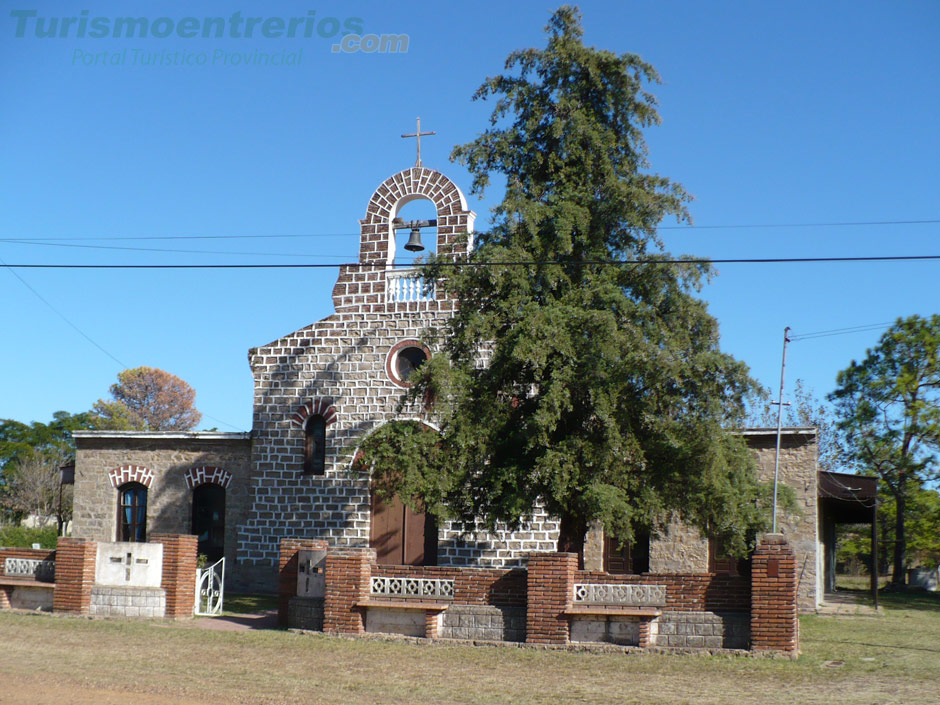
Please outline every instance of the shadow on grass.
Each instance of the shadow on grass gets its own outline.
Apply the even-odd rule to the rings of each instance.
[[[247,594],[225,593],[223,603],[224,613],[228,615],[235,614],[248,614],[252,615],[265,613],[273,610],[276,611],[278,607],[278,599],[277,595],[265,594]]]
[[[932,648],[916,646],[878,643],[874,643],[845,639],[833,639],[822,637],[813,637],[812,641],[817,643],[834,644],[842,644],[854,646],[859,646],[906,651],[920,651],[936,653],[940,653],[940,648]]]
[[[940,593],[931,592],[918,588],[910,588],[904,591],[888,591],[884,589],[880,590],[878,595],[879,605],[887,609],[900,610],[920,610],[940,612]],[[849,590],[841,587],[836,594],[849,594],[854,596],[859,604],[872,606],[873,602],[870,591],[856,590]]]

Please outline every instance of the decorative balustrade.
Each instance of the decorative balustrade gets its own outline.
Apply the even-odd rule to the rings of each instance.
[[[666,585],[592,584],[574,584],[574,603],[585,605],[615,605],[644,607],[649,606],[664,606],[666,602]]]
[[[434,300],[435,296],[434,286],[426,284],[423,278],[416,275],[416,270],[409,269],[391,270],[386,272],[386,302],[395,302],[428,301]]]
[[[30,577],[42,581],[50,581],[54,580],[55,570],[55,560],[45,560],[7,557],[4,563],[4,575],[11,577]]]
[[[371,594],[376,597],[453,599],[454,591],[454,579],[403,578],[372,576],[371,581]]]

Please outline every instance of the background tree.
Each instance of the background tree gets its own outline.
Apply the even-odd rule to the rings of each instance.
[[[436,399],[433,413],[441,428],[442,461],[397,465],[393,486],[422,487],[422,499],[431,511],[453,518],[467,530],[519,524],[539,506],[560,519],[559,550],[581,551],[587,526],[600,520],[608,534],[630,542],[635,527],[657,527],[675,514],[724,539],[732,550],[743,551],[748,534],[761,524],[753,462],[741,439],[724,430],[743,416],[743,397],[753,386],[745,366],[719,350],[717,324],[693,293],[710,268],[697,263],[667,264],[655,228],[666,215],[685,220],[687,195],[679,185],[648,171],[642,129],[659,122],[654,99],[643,87],[659,80],[654,68],[633,54],[618,55],[584,46],[577,11],[564,6],[550,18],[547,48],[514,52],[506,62],[508,74],[487,79],[474,98],[496,98],[490,129],[452,155],[471,170],[474,192],[482,192],[494,172],[506,177],[506,191],[490,231],[480,235],[471,261],[481,266],[454,267],[434,259],[424,273],[461,301],[441,340],[443,350],[415,373],[411,400]],[[636,258],[650,264],[607,264]],[[396,445],[386,434],[377,434],[385,445]]]
[[[74,415],[64,411],[56,411],[50,423],[35,422],[28,424],[10,419],[0,420],[0,506],[6,519],[16,521],[31,513],[49,515],[38,510],[44,505],[34,499],[47,496],[49,476],[41,468],[48,470],[55,464],[55,493],[58,500],[59,466],[65,463],[75,452],[70,431],[92,428],[92,415],[86,412]],[[63,515],[71,515],[71,486],[63,489]],[[28,487],[29,481],[35,481],[35,487]]]
[[[812,389],[808,388],[803,380],[796,379],[791,395],[784,400],[790,404],[784,407],[783,422],[785,426],[813,426],[817,428],[818,457],[819,469],[837,473],[842,469],[844,450],[842,446],[842,438],[837,428],[837,422],[832,407],[817,397]],[[766,388],[762,388],[749,401],[749,412],[746,420],[747,426],[762,427],[777,427],[777,407],[770,402],[776,395]]]
[[[195,390],[183,380],[163,370],[149,367],[139,367],[122,371],[118,376],[118,382],[110,387],[111,401],[100,400],[94,404],[93,412],[96,428],[119,430],[171,431],[184,431],[193,429],[203,417],[194,406]]]
[[[907,550],[906,520],[910,512],[910,493],[937,477],[934,454],[940,442],[940,369],[937,362],[940,349],[940,316],[925,318],[916,315],[897,321],[881,338],[861,362],[852,361],[849,367],[838,374],[836,390],[828,396],[835,404],[849,462],[859,471],[877,474],[895,503],[895,530],[892,575],[892,585],[905,585]]]
[[[57,520],[60,530],[71,517],[72,497],[72,485],[63,485],[60,506],[60,474],[59,469],[69,457],[60,451],[52,449],[38,451],[19,457],[5,468],[5,483],[4,490],[0,496],[0,503],[5,511],[17,517],[35,516],[38,526],[44,527],[49,520]]]

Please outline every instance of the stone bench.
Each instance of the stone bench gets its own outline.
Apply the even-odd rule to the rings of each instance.
[[[358,601],[356,607],[363,610],[366,632],[379,632],[396,633],[433,639],[438,637],[441,625],[441,615],[447,610],[451,603],[414,599],[387,599],[375,597]],[[394,617],[396,612],[402,613],[403,617]]]

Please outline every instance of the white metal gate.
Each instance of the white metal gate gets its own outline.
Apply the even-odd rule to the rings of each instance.
[[[197,570],[196,589],[196,602],[194,610],[194,614],[198,616],[215,616],[221,614],[223,606],[225,557],[213,564]]]

